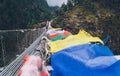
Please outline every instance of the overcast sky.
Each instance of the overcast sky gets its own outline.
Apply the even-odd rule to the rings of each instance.
[[[47,0],[48,4],[48,5],[53,6],[57,6],[55,5],[60,6],[64,3],[67,3],[67,0]]]

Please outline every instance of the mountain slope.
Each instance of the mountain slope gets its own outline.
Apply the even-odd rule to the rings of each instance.
[[[70,1],[72,5],[71,5],[70,4],[65,6],[59,10],[60,12],[61,10],[62,14],[59,14],[57,18],[53,21],[53,25],[51,26],[56,27],[62,27],[64,29],[71,31],[73,33],[78,33],[79,29],[83,29],[89,32],[94,36],[98,36],[102,38],[103,40],[106,36],[110,36],[111,37],[110,42],[111,43],[110,46],[111,49],[115,51],[112,51],[116,54],[120,54],[120,50],[119,52],[120,47],[119,45],[120,39],[120,35],[118,33],[120,32],[119,28],[120,30],[120,12],[119,14],[120,10],[120,1],[118,0],[103,0],[105,1],[101,0],[67,0]],[[64,9],[67,7],[67,10]],[[73,6],[72,7],[72,8],[70,7]],[[70,8],[72,9],[68,9]]]

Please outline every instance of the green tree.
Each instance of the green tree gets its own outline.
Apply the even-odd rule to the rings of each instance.
[[[68,0],[67,5],[67,9],[70,10],[73,8],[73,4],[71,0]]]

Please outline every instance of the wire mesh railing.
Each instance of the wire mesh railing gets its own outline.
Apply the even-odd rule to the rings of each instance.
[[[44,29],[40,29],[42,30],[41,34],[29,47],[20,55],[10,64],[7,66],[5,68],[0,74],[0,76],[16,76],[17,73],[19,69],[22,65],[22,61],[25,55],[28,54],[32,54],[36,51],[35,50],[39,43],[42,37],[43,35],[44,37],[45,31]]]

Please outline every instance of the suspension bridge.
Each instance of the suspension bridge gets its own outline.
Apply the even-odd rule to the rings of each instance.
[[[43,49],[47,52],[51,52],[49,53],[50,57],[50,62],[53,69],[52,72],[51,76],[81,76],[79,75],[86,76],[120,76],[120,74],[118,70],[120,70],[120,55],[114,55],[110,49],[108,47],[104,46],[105,42],[104,42],[98,37],[94,37],[88,33],[84,30],[80,30],[78,34],[74,35],[73,35],[69,32],[64,30],[60,30],[53,28],[49,27],[49,31],[48,29],[46,30],[45,28],[41,29],[41,33],[39,37],[21,54],[11,63],[7,66],[5,68],[0,74],[0,76],[16,76],[18,73],[20,68],[22,67],[23,63],[22,61],[23,59],[27,54],[32,55],[35,53],[38,48],[41,43],[42,45],[42,41],[44,41],[44,37],[42,37],[47,35],[45,41],[47,41],[47,37],[51,40],[50,43],[44,42],[50,46],[50,49],[45,47],[48,47],[47,46],[43,44],[45,46],[41,46],[40,51],[41,53],[41,49],[45,48],[47,49]],[[47,59],[47,55],[48,54],[44,53],[46,58],[44,59]],[[48,28],[47,26],[46,28]],[[42,59],[42,56],[41,57]]]
[[[11,63],[5,67],[5,68],[0,74],[0,76],[16,76],[17,73],[19,69],[19,67],[20,69],[23,63],[22,61],[24,57],[24,56],[28,54],[31,55],[35,53],[36,49],[40,43],[41,39],[45,34],[45,29],[43,29],[45,28],[41,29],[40,35],[28,48],[20,55]],[[16,31],[18,30],[14,30],[12,31]],[[10,31],[9,29],[8,31]],[[5,32],[4,30],[3,32]],[[21,31],[22,31],[22,30],[21,29]]]

